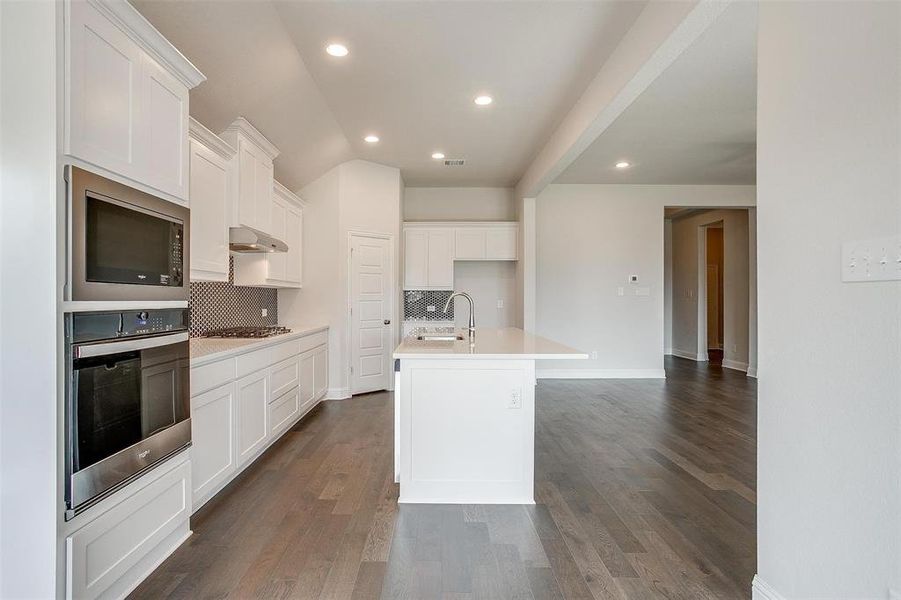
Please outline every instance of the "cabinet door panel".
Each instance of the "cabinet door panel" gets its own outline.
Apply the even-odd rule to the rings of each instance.
[[[237,461],[239,466],[251,459],[266,443],[268,434],[268,425],[267,420],[268,412],[269,382],[266,370],[249,375],[237,382]]]
[[[273,165],[263,157],[259,157],[255,166],[256,171],[254,200],[255,208],[255,223],[254,227],[270,234],[275,234],[272,228],[274,224],[272,212],[273,204]],[[283,221],[278,227],[284,227]]]
[[[454,249],[453,230],[433,230],[428,232],[428,288],[453,289],[454,283],[454,270],[453,266],[454,256]]]
[[[67,55],[69,74],[67,133],[66,153],[137,180],[139,174],[137,150],[140,146],[142,52],[136,44],[87,2],[72,2],[66,4],[70,12],[70,35]]]
[[[315,352],[314,357],[314,375],[315,389],[314,398],[320,398],[327,393],[328,385],[328,347],[322,347]]]
[[[454,255],[457,260],[480,260],[485,258],[486,254],[486,231],[482,228],[457,228],[455,234],[455,251]]]
[[[300,369],[300,397],[301,409],[305,410],[314,399],[316,390],[315,371],[315,351],[310,351],[301,358]]]
[[[302,284],[302,256],[303,222],[302,211],[289,208],[286,221],[286,236],[285,240],[289,247],[287,255],[286,275],[285,277],[286,281],[297,284],[298,286]]]
[[[145,55],[143,61],[143,76],[142,105],[144,134],[141,149],[146,155],[140,161],[145,172],[144,179],[149,185],[180,198],[186,198],[185,168],[187,148],[188,108],[188,90],[150,57]]]
[[[517,230],[512,227],[500,227],[486,230],[486,258],[493,260],[515,260],[517,257]]]
[[[235,388],[232,383],[191,398],[192,451],[191,449],[193,494],[196,509],[200,500],[228,478],[235,469],[234,434]]]
[[[282,202],[277,200],[272,202],[272,224],[270,228],[270,234],[286,242],[287,222],[288,211],[287,206]],[[287,253],[274,253],[266,256],[269,261],[268,278],[273,280],[284,281],[286,277],[287,261]]]
[[[228,191],[229,182],[228,163],[196,140],[192,140],[190,144],[189,179],[189,196],[191,207],[191,280],[204,280],[227,281],[229,261],[228,238],[228,216],[229,212]]]
[[[420,289],[428,287],[429,249],[429,238],[427,230],[411,230],[404,231],[404,289]]]

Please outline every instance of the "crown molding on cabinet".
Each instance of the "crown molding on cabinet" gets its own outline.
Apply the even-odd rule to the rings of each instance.
[[[230,145],[198,121],[192,117],[189,117],[189,133],[190,137],[198,141],[225,160],[230,160],[235,156],[236,150]]]
[[[223,133],[229,133],[236,132],[241,134],[247,138],[262,150],[268,156],[270,160],[274,160],[279,154],[279,149],[274,145],[246,119],[243,117],[238,117],[232,124],[227,127]]]
[[[296,205],[301,208],[306,207],[307,203],[301,198],[275,179],[273,183],[274,192],[282,198],[291,203]]]
[[[88,0],[99,11],[119,27],[137,43],[146,52],[168,69],[178,80],[190,89],[195,87],[206,80],[206,76],[198,69],[126,0]]]

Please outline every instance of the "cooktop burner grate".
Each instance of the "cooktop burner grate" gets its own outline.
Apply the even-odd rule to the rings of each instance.
[[[270,327],[235,327],[206,331],[202,337],[215,338],[262,338],[289,333],[291,332],[290,328],[278,326]]]

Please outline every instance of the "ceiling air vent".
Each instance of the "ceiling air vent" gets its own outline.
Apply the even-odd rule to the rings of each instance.
[[[447,166],[463,166],[465,163],[464,159],[447,159],[445,160],[444,161],[444,165]]]

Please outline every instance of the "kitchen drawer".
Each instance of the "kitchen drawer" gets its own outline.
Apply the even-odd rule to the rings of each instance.
[[[191,395],[194,396],[228,383],[236,378],[236,359],[230,358],[211,363],[191,369],[190,390]]]
[[[278,434],[289,426],[297,416],[300,409],[300,404],[299,391],[296,386],[294,389],[283,395],[271,403],[269,407],[270,436]]]
[[[273,363],[271,348],[268,347],[241,355],[236,358],[237,365],[236,370],[237,377],[240,378],[257,371],[264,369]]]
[[[271,348],[272,355],[271,358],[272,363],[277,363],[284,360],[301,353],[300,345],[300,340],[291,340],[291,341],[279,344]]]
[[[271,396],[274,400],[298,385],[299,378],[300,358],[295,356],[279,363],[270,368],[270,380]]]
[[[67,596],[74,598],[94,598],[106,595],[116,595],[111,588],[130,588],[129,582],[120,581],[123,577],[131,578],[130,570],[137,565],[162,542],[182,528],[187,532],[187,524],[191,510],[190,462],[184,462],[138,491],[66,538],[67,564]]]
[[[315,348],[328,342],[328,331],[321,331],[304,337],[299,340],[300,346],[298,353],[306,352],[311,349]]]

